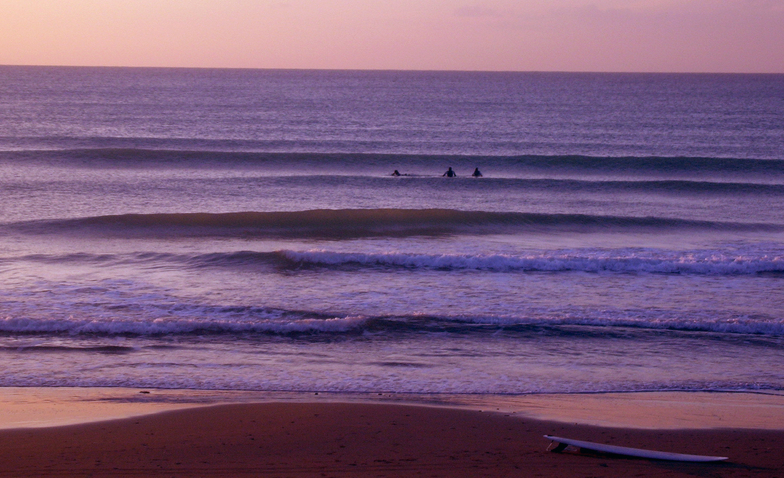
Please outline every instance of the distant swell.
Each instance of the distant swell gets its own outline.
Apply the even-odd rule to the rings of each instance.
[[[784,175],[784,163],[781,158],[765,159],[716,157],[662,156],[511,155],[404,154],[367,153],[257,152],[259,148],[265,151],[286,146],[286,141],[237,142],[229,141],[186,140],[181,142],[171,139],[160,141],[159,145],[146,148],[98,147],[65,149],[61,148],[11,151],[0,151],[0,158],[5,160],[36,161],[79,166],[88,164],[92,167],[151,167],[187,164],[192,167],[206,167],[240,165],[300,165],[304,167],[330,164],[351,169],[356,165],[381,164],[408,164],[414,166],[448,163],[472,165],[483,164],[493,168],[561,172],[587,172],[593,174],[605,172],[632,172],[636,174],[686,173],[711,174],[747,174]],[[92,145],[112,140],[104,138],[89,138]],[[67,141],[69,138],[56,138],[57,142]],[[37,138],[27,138],[35,143]],[[155,143],[152,139],[144,140]]]
[[[183,213],[109,215],[74,219],[36,221],[12,224],[8,226],[29,233],[48,234],[62,232],[78,232],[107,235],[130,234],[141,236],[255,236],[286,237],[336,237],[391,236],[452,234],[459,233],[488,234],[510,231],[529,231],[558,229],[577,231],[610,231],[614,229],[642,228],[655,230],[666,229],[698,229],[783,231],[782,225],[701,221],[654,217],[627,217],[572,214],[547,214],[504,212],[464,211],[445,209],[354,209],[328,210],[324,209],[290,212]]]

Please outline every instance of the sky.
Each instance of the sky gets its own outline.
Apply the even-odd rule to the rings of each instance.
[[[0,0],[0,65],[140,66],[179,67],[338,69],[666,72],[717,72],[784,73],[784,0],[174,0]]]

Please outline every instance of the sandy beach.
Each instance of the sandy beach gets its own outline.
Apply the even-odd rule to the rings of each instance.
[[[527,398],[529,410],[506,411],[440,407],[395,403],[340,402],[315,398],[298,401],[262,403],[236,403],[186,407],[164,399],[156,405],[123,402],[114,412],[128,416],[124,418],[53,427],[11,428],[0,431],[0,476],[271,476],[275,477],[344,476],[491,476],[721,476],[781,476],[784,472],[784,428],[769,420],[766,428],[716,428],[709,413],[689,413],[688,408],[711,402],[729,410],[733,424],[745,417],[749,423],[759,422],[759,415],[781,416],[782,397],[747,394],[713,394],[713,399],[673,393],[665,397],[631,394],[627,397],[593,395],[580,403],[555,397]],[[548,452],[544,434],[636,447],[695,454],[727,456],[729,461],[710,464],[690,464],[581,454]],[[596,426],[579,417],[587,410],[599,414],[604,403],[604,416],[626,426]],[[3,412],[13,408],[10,404],[27,395],[30,409],[38,392],[17,389],[12,396],[6,393]],[[669,427],[665,417],[678,412],[692,428]],[[645,419],[633,425],[621,417],[633,415],[623,408],[640,410]],[[75,401],[60,401],[60,416],[78,408]],[[658,417],[663,419],[661,428],[647,426]],[[80,406],[96,406],[89,399]],[[558,415],[558,419],[532,418]],[[56,404],[50,395],[47,406]]]

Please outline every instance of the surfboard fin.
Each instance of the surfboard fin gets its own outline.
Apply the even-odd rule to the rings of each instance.
[[[559,453],[563,451],[567,448],[568,444],[560,443],[555,441],[551,441],[550,445],[548,446],[547,451],[550,451],[555,453]]]

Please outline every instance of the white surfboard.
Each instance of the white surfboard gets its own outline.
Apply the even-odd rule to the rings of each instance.
[[[576,440],[548,435],[544,435],[544,437],[560,444],[551,451],[560,452],[569,445],[598,452],[650,459],[691,462],[710,462],[727,460],[727,457],[696,455],[684,454],[643,449],[617,446],[585,441]]]

